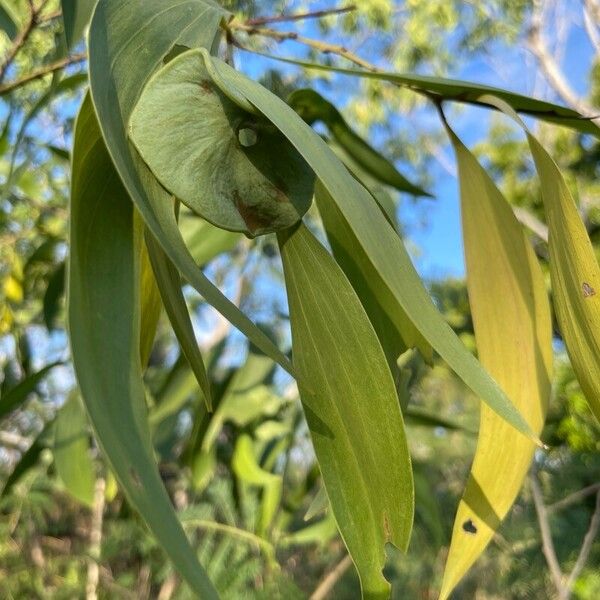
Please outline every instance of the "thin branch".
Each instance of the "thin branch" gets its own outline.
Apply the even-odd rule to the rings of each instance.
[[[97,600],[98,595],[97,591],[100,571],[99,564],[101,553],[101,549],[103,518],[105,503],[105,478],[99,477],[96,482],[93,501],[93,505],[90,534],[90,543],[89,554],[90,558],[88,564],[86,588],[86,600]]]
[[[577,95],[566,78],[555,58],[549,51],[543,36],[543,21],[542,6],[539,0],[535,0],[531,20],[531,24],[528,36],[528,47],[536,58],[538,63],[548,82],[563,101],[582,114],[593,114],[593,109]]]
[[[600,35],[592,18],[593,8],[591,0],[584,0],[583,14],[584,26],[589,39],[594,47],[597,54],[600,54]]]
[[[575,582],[581,573],[589,557],[593,543],[600,528],[600,490],[596,496],[596,500],[594,512],[592,516],[588,530],[585,536],[578,556],[575,564],[564,586],[564,590],[560,600],[568,600],[571,590]]]
[[[29,12],[28,19],[23,29],[19,33],[11,45],[5,58],[0,66],[0,83],[4,80],[7,72],[20,50],[26,43],[35,27],[38,13],[34,5],[33,0],[29,0],[28,4],[29,8]]]
[[[54,72],[75,64],[85,61],[88,56],[84,53],[79,53],[43,66],[31,72],[19,79],[5,84],[0,84],[0,96],[5,95],[23,86]]]
[[[351,566],[352,565],[352,561],[349,555],[346,555],[336,566],[332,571],[328,572],[324,578],[319,583],[314,591],[308,600],[324,600],[333,589],[338,581]]]
[[[315,49],[324,54],[335,54],[346,59],[359,66],[370,71],[376,72],[378,69],[375,65],[363,59],[359,56],[349,51],[346,47],[329,43],[299,35],[298,33],[291,31],[277,31],[272,29],[256,27],[240,23],[233,22],[225,26],[232,30],[242,31],[250,35],[257,35],[274,39],[280,42],[291,40]],[[232,36],[233,42],[237,47],[244,49]]]
[[[548,227],[533,214],[523,207],[513,207],[513,211],[518,221],[545,242],[548,243],[549,234]]]
[[[316,19],[332,15],[337,15],[354,11],[358,8],[355,5],[351,5],[346,7],[336,8],[295,14],[256,18],[245,21],[246,25],[254,27],[275,23],[290,22],[309,19]]]
[[[579,502],[588,496],[600,492],[600,482],[586,487],[573,493],[559,501],[552,504],[547,507],[548,512],[555,512],[563,509],[571,505]]]
[[[530,483],[534,504],[536,511],[542,539],[542,549],[548,565],[553,582],[559,595],[561,595],[563,588],[563,575],[559,565],[552,539],[547,511],[543,501],[543,495],[536,474],[532,473],[530,477]]]

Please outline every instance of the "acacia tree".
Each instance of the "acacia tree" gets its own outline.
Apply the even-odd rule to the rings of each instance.
[[[67,45],[77,41],[90,20],[88,39],[89,88],[75,126],[71,167],[69,254],[67,270],[69,336],[79,389],[97,441],[118,483],[188,584],[201,598],[218,595],[185,535],[157,469],[143,377],[150,358],[160,310],[164,308],[206,406],[195,414],[202,445],[210,413],[218,414],[227,396],[216,391],[195,336],[182,286],[184,280],[271,360],[296,380],[323,484],[317,504],[328,505],[359,577],[364,598],[388,597],[391,589],[384,575],[387,543],[407,551],[415,512],[413,473],[404,425],[409,418],[410,359],[432,363],[436,354],[483,402],[477,450],[456,516],[440,597],[447,597],[488,544],[518,495],[540,441],[551,392],[553,361],[553,315],[592,413],[599,418],[600,274],[594,249],[560,170],[518,113],[597,137],[597,124],[573,110],[496,88],[453,80],[382,71],[342,46],[264,27],[269,20],[240,21],[211,0],[102,2],[62,3]],[[244,47],[243,34],[295,40],[354,64],[351,68],[279,58],[307,69],[335,72],[411,90],[435,106],[455,152],[459,176],[469,299],[479,361],[474,358],[439,312],[413,266],[398,231],[386,188],[427,195],[356,134],[335,106],[309,87],[281,96],[232,67],[234,48]],[[452,129],[444,113],[451,102],[473,104],[504,113],[522,127],[539,177],[547,229],[552,307],[543,272],[528,236],[496,185]],[[190,245],[190,236],[201,235],[226,247],[241,234],[259,245],[261,236],[276,234],[289,306],[292,344],[291,358],[204,275]],[[72,433],[85,427],[76,397],[62,409],[54,437],[68,446]],[[269,498],[277,500],[281,485],[258,468],[249,482],[263,486],[265,521],[269,520]],[[545,548],[559,595],[567,597],[578,569],[564,582],[555,558]],[[29,22],[11,46],[16,54],[43,12],[32,3]],[[585,564],[600,518],[596,510],[579,556]],[[62,56],[46,66],[43,74],[83,59],[79,54]],[[55,459],[67,480],[71,459]],[[318,122],[327,128],[325,140],[311,126]],[[93,479],[77,483],[88,497]],[[248,438],[239,437],[238,465]],[[540,499],[534,479],[533,499]]]

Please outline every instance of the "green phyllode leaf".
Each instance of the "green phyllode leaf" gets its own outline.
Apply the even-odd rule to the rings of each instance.
[[[98,441],[128,499],[145,521],[182,576],[201,598],[217,598],[217,593],[197,560],[177,518],[154,461],[147,418],[140,355],[140,257],[144,231],[135,217],[134,208],[105,147],[89,95],[84,100],[75,128],[72,173],[70,239],[70,255],[68,269],[68,320],[73,361],[82,396]]]
[[[63,364],[62,361],[57,361],[46,366],[36,372],[31,374],[15,386],[4,393],[0,398],[0,420],[4,417],[21,406],[27,399],[29,395],[35,391],[37,387],[54,367]]]
[[[151,264],[166,311],[183,353],[188,361],[202,392],[208,411],[212,410],[211,388],[202,356],[193,329],[187,306],[181,287],[182,283],[179,273],[150,232],[146,231],[145,238]]]
[[[190,54],[201,52],[207,61],[211,61],[219,75],[222,84],[236,91],[229,93],[242,94],[279,128],[301,153],[312,168],[335,203],[362,251],[356,258],[364,277],[376,277],[378,287],[374,287],[385,301],[393,301],[399,305],[422,336],[440,355],[463,381],[494,410],[518,430],[537,441],[528,424],[515,408],[506,394],[467,350],[437,310],[416,271],[402,242],[380,210],[372,210],[372,201],[368,191],[357,182],[318,135],[285,103],[260,85],[237,72],[223,62],[213,58],[204,50],[183,53],[177,60],[187,60]]]
[[[130,197],[138,209],[147,227],[185,280],[191,285],[214,307],[258,347],[286,370],[293,371],[289,361],[264,333],[215,287],[198,267],[185,245],[174,214],[171,194],[165,191],[127,139],[127,130],[129,118],[146,82],[175,46],[200,46],[211,48],[217,36],[221,20],[230,15],[211,0],[104,0],[96,6],[89,33],[89,64],[90,88],[99,123],[108,151]]]
[[[318,120],[325,124],[336,141],[351,158],[366,172],[380,182],[393,187],[400,191],[409,193],[415,196],[432,196],[430,194],[412,183],[396,169],[393,164],[373,148],[355,132],[349,126],[337,108],[318,93],[311,89],[300,89],[292,93],[288,99],[290,105],[310,126]]]
[[[196,213],[215,225],[228,230],[243,232],[252,237],[290,227],[300,220],[311,205],[315,177],[300,155],[280,132],[261,116],[247,111],[225,95],[214,83],[200,55],[194,55],[193,60],[173,60],[155,74],[145,88],[130,118],[130,136],[140,154],[162,185]]]
[[[391,588],[382,573],[385,562],[385,544],[389,542],[406,551],[413,522],[414,503],[412,473],[403,422],[393,380],[380,344],[364,310],[352,287],[335,261],[303,224],[296,229],[278,233],[290,309],[294,365],[311,387],[311,392],[299,385],[302,402],[324,483],[339,530],[358,571],[364,598],[387,598]]]
[[[553,355],[551,311],[542,270],[524,231],[506,200],[477,160],[452,131],[448,129],[457,157],[461,196],[461,206],[469,298],[479,358],[484,366],[509,395],[536,435],[542,431],[550,397]],[[535,449],[534,443],[518,432],[486,406],[481,406],[478,442],[470,476],[456,515],[440,596],[444,600],[485,549],[518,495],[531,464]]]
[[[462,80],[458,80],[408,73],[382,72],[343,68],[263,54],[266,57],[305,68],[338,73],[349,76],[382,80],[433,97],[437,100],[447,100],[499,109],[491,98],[495,97],[504,101],[516,111],[552,123],[568,127],[577,131],[600,137],[600,129],[590,117],[584,117],[576,111],[569,108],[498,88]]]
[[[95,481],[95,467],[90,454],[90,449],[88,429],[88,421],[78,395],[75,393],[70,395],[65,404],[58,413],[54,427],[54,442],[53,449],[54,461],[57,473],[68,491],[78,500],[90,508],[93,504]]]
[[[90,21],[95,6],[98,0],[61,0],[61,4],[63,19],[66,42],[69,49],[82,39],[85,31]]]

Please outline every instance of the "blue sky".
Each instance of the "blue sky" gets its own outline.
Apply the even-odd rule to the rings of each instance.
[[[434,185],[431,190],[436,197],[435,201],[422,200],[418,208],[408,197],[400,204],[400,216],[407,229],[409,248],[414,247],[418,250],[413,256],[418,270],[426,279],[439,279],[464,276],[464,265],[461,239],[458,188],[457,180],[438,165],[434,164]],[[561,102],[536,72],[536,65],[528,50],[518,44],[511,47],[497,43],[488,49],[488,56],[479,56],[464,61],[462,65],[444,75],[506,88],[524,94],[533,94],[550,101]],[[573,26],[564,47],[564,70],[568,75],[571,86],[580,94],[585,94],[593,55],[593,50],[583,27]],[[466,106],[457,116],[450,112],[452,125],[466,144],[472,146],[486,137],[489,123],[489,111]],[[273,67],[286,71],[294,68],[243,53],[238,56],[238,65],[251,76],[258,77],[266,68]],[[357,90],[353,80],[337,75],[325,89],[325,95],[342,105],[349,95],[343,90]],[[274,53],[285,56],[301,56],[305,50],[291,41],[274,47]],[[313,22],[304,22],[302,31],[313,38],[322,36]],[[333,6],[331,2],[310,2],[310,10],[317,10]],[[452,163],[454,154],[448,146],[442,150]],[[408,127],[400,114],[398,121],[398,127]],[[294,25],[286,24],[281,27],[286,30],[292,29]],[[397,166],[407,173],[406,164]]]

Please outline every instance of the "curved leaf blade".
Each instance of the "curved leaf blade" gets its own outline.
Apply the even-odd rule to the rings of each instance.
[[[336,204],[357,241],[365,252],[356,257],[363,274],[377,273],[381,284],[380,292],[383,297],[391,295],[423,336],[462,380],[495,411],[519,431],[535,439],[530,427],[511,402],[506,394],[467,350],[437,310],[417,273],[401,240],[389,225],[381,212],[370,210],[370,197],[368,192],[356,181],[322,139],[286,104],[263,87],[235,71],[225,63],[211,57],[204,51],[205,60],[211,60],[228,86],[236,88],[278,127],[299,150],[313,169]]]
[[[212,401],[211,386],[207,374],[205,364],[194,333],[187,306],[181,287],[181,279],[179,273],[149,231],[146,231],[146,244],[152,266],[165,309],[182,350],[202,391],[207,410],[212,412]]]
[[[339,530],[359,573],[364,598],[387,598],[391,587],[381,573],[385,563],[385,544],[389,541],[405,551],[408,545],[414,513],[414,498],[412,474],[404,426],[394,384],[382,348],[353,288],[331,256],[303,224],[295,230],[278,233],[290,310],[294,364],[302,376],[302,381],[310,382],[311,392],[299,384],[302,402],[325,486]]]
[[[487,101],[493,102],[524,129],[541,184],[541,190],[549,232],[550,275],[555,309],[558,322],[572,365],[592,413],[600,422],[600,268],[591,242],[572,195],[557,165],[550,155],[514,112],[501,99],[486,97]]]
[[[477,160],[452,131],[448,128],[458,162],[465,257],[467,270],[467,284],[479,358],[484,366],[509,395],[536,435],[541,434],[550,397],[553,354],[551,312],[543,274],[534,252],[522,228],[506,200]],[[481,406],[478,443],[468,482],[457,511],[440,596],[444,600],[485,549],[519,493],[533,458],[535,445],[511,427],[486,406]]]
[[[104,139],[115,166],[130,196],[140,212],[147,226],[181,274],[205,299],[259,348],[288,371],[293,370],[289,361],[265,334],[216,288],[197,266],[184,243],[172,209],[171,196],[160,185],[127,139],[126,135],[129,118],[147,80],[162,63],[163,59],[176,45],[212,47],[221,19],[229,17],[226,12],[211,0],[104,0],[96,6],[89,33],[89,57],[90,89]],[[144,46],[144,52],[139,51],[140,46]]]
[[[288,99],[288,103],[310,126],[316,121],[321,121],[326,124],[331,134],[337,142],[344,150],[362,169],[379,182],[393,187],[400,191],[417,196],[432,197],[429,193],[413,184],[403,175],[396,168],[390,161],[372,147],[351,128],[336,107],[315,91],[311,89],[300,89],[292,93]]]
[[[70,48],[83,38],[85,30],[89,23],[97,0],[61,0],[61,4],[63,19],[65,36],[68,48]]]
[[[466,81],[422,75],[388,72],[377,72],[336,67],[265,54],[260,53],[265,57],[306,68],[338,73],[349,76],[382,80],[419,92],[434,96],[441,100],[448,100],[499,109],[496,104],[483,96],[490,94],[502,100],[515,110],[545,121],[571,128],[582,133],[588,133],[600,138],[600,128],[590,118],[582,116],[576,111],[563,106],[540,100],[499,88]]]
[[[31,375],[3,394],[0,398],[0,420],[17,408],[24,402],[25,402],[30,394],[35,391],[38,385],[54,367],[63,364],[62,361],[57,361],[46,366]]]
[[[141,374],[139,306],[141,227],[136,227],[134,208],[106,150],[89,95],[85,99],[78,118],[75,133],[72,174],[70,240],[71,251],[68,268],[68,319],[73,361],[82,396],[99,443],[130,502],[140,513],[181,574],[195,591],[204,598],[218,598],[215,590],[203,569],[198,563],[174,511],[153,459]]]

